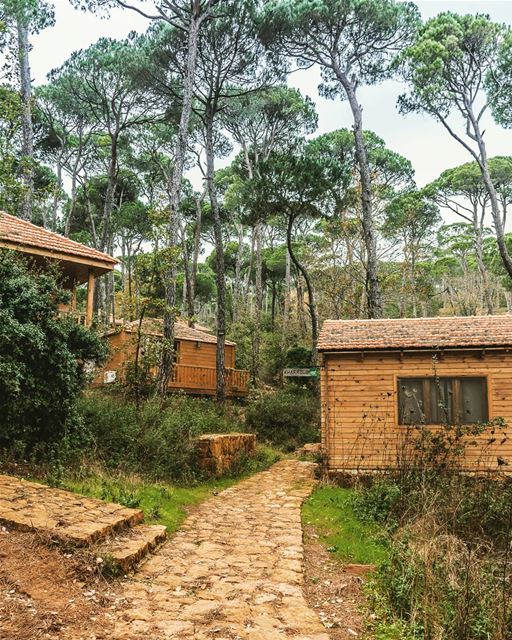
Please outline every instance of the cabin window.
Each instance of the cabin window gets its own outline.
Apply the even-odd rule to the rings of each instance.
[[[465,377],[459,378],[445,377],[431,378],[399,378],[398,383],[399,423],[403,425],[426,424],[470,424],[488,421],[487,381],[484,377]]]

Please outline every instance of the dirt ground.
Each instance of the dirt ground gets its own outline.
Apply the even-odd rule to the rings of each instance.
[[[95,560],[79,554],[68,554],[42,540],[32,532],[9,531],[4,527],[0,527],[0,640],[106,640],[109,636],[113,611],[121,604],[112,586],[98,574],[94,566]]]
[[[316,536],[314,528],[306,525],[304,533],[305,547],[305,594],[308,605],[317,612],[332,640],[353,640],[364,635],[365,627],[363,583],[365,578],[365,574],[359,575],[356,567],[345,567],[328,552],[320,543],[316,542]]]
[[[0,640],[107,640],[111,635],[114,620],[125,607],[121,583],[107,581],[98,574],[95,558],[78,553],[70,554],[42,539],[36,533],[12,531],[0,526]],[[332,640],[352,640],[363,635],[364,627],[362,582],[364,578],[347,571],[316,541],[313,528],[305,527],[305,595],[309,606],[317,612]]]

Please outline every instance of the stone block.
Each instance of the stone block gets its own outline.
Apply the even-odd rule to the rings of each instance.
[[[255,434],[243,433],[229,433],[225,434],[205,434],[196,438],[195,443],[196,459],[199,469],[213,476],[219,476],[231,470],[236,463],[241,457],[254,455],[256,447],[256,438]]]

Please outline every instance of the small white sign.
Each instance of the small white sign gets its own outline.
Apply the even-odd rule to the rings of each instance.
[[[108,384],[112,383],[116,381],[116,371],[110,370],[104,372],[104,384]]]

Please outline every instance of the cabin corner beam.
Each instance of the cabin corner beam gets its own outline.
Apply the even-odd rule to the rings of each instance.
[[[91,326],[93,318],[94,289],[95,285],[95,277],[93,269],[89,268],[88,273],[87,299],[86,306],[86,326]]]

